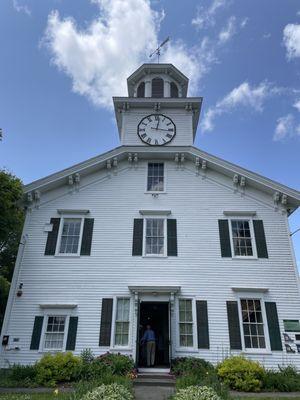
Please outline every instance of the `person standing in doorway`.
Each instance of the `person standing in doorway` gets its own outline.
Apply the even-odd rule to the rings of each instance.
[[[154,366],[155,361],[155,357],[156,341],[155,334],[150,325],[147,325],[143,336],[141,340],[142,345],[146,344],[147,360],[147,366],[149,367]]]

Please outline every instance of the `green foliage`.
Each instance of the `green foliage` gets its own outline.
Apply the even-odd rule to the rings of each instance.
[[[274,371],[270,370],[265,372],[264,380],[263,385],[264,383],[264,389],[268,391],[291,392],[295,391],[300,391],[300,375],[297,371],[295,367],[289,366],[283,368],[279,366],[279,371]]]
[[[90,348],[83,349],[80,355],[81,358],[84,363],[91,363],[94,359],[95,358],[94,354]]]
[[[172,361],[171,369],[172,373],[176,376],[180,376],[192,373],[200,377],[205,377],[208,373],[212,373],[215,371],[214,366],[210,363],[203,359],[191,357],[180,357],[182,358],[177,358]]]
[[[26,381],[26,379],[29,383],[30,381],[34,382],[36,378],[36,369],[35,365],[26,365],[14,364],[12,368],[11,367],[11,372],[10,376],[12,380],[20,382]]]
[[[263,386],[263,382],[265,374],[265,370],[259,363],[245,358],[240,356],[235,356],[230,358],[226,359],[218,365],[217,370],[218,375],[222,380],[226,384],[232,389],[247,392],[259,392]]]
[[[205,386],[190,386],[186,388],[178,390],[178,391],[173,398],[175,400],[220,400],[220,398],[217,394],[212,388]]]
[[[95,362],[105,366],[109,368],[113,375],[122,375],[124,376],[130,373],[134,368],[134,363],[132,358],[125,355],[119,354],[107,353],[105,354],[100,356],[95,359]]]
[[[0,283],[0,331],[2,326],[9,288],[9,283],[12,277],[21,234],[24,220],[24,213],[20,203],[22,196],[22,184],[20,180],[5,170],[0,170],[0,276],[2,277]]]
[[[80,358],[75,356],[70,352],[66,352],[68,353],[45,354],[41,359],[36,365],[36,380],[39,385],[48,386],[54,386],[60,382],[69,382],[75,379],[78,371],[78,368],[81,362]]]
[[[131,392],[125,387],[116,383],[111,384],[107,385],[102,385],[98,387],[92,391],[85,394],[82,398],[82,400],[133,400],[133,396]]]

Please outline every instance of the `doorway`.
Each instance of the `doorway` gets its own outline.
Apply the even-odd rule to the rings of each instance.
[[[145,344],[141,344],[141,340],[145,332],[147,325],[150,325],[155,334],[156,342],[155,361],[154,368],[169,367],[170,363],[169,356],[170,336],[169,313],[169,302],[153,302],[143,301],[140,303],[139,314],[139,320],[137,336],[138,338],[137,344],[138,348],[138,367],[147,367],[147,353]]]

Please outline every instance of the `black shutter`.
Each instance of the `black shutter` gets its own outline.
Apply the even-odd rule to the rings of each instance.
[[[219,230],[220,241],[221,251],[221,256],[224,257],[232,257],[231,248],[230,238],[229,231],[229,227],[228,220],[218,220]]]
[[[67,339],[66,346],[66,350],[75,350],[76,341],[77,331],[78,321],[78,317],[73,317],[71,316],[69,320],[68,334]]]
[[[267,319],[269,334],[271,349],[272,350],[282,351],[282,344],[280,330],[277,311],[276,303],[274,302],[265,302],[265,306]]]
[[[152,80],[152,97],[156,98],[160,98],[164,97],[164,83],[163,79],[159,78],[155,78],[153,79]]]
[[[207,301],[196,300],[196,305],[197,324],[198,342],[198,348],[201,349],[201,348],[208,349],[209,347],[209,333],[208,320]]]
[[[39,350],[41,336],[43,324],[43,320],[45,318],[42,316],[36,316],[34,322],[33,330],[31,339],[30,350]]]
[[[93,234],[94,219],[86,218],[85,217],[84,222],[83,232],[82,239],[80,255],[90,255],[91,251],[92,240]]]
[[[99,346],[110,346],[111,333],[112,319],[113,303],[113,299],[107,298],[102,300],[101,320],[100,331]]]
[[[142,256],[143,246],[143,219],[134,219],[133,236],[132,255],[135,256]]]
[[[230,344],[230,348],[233,350],[242,350],[241,336],[239,318],[238,307],[238,303],[235,301],[227,301],[227,310],[228,324],[229,332]]]
[[[53,227],[51,232],[48,232],[48,235],[46,244],[45,251],[44,255],[55,255],[57,241],[59,228],[60,222],[60,218],[51,218],[50,223],[51,223]]]
[[[177,256],[177,223],[176,219],[167,219],[167,255],[170,256]]]
[[[268,254],[264,229],[263,222],[262,220],[253,220],[253,223],[255,238],[258,258],[268,258]]]

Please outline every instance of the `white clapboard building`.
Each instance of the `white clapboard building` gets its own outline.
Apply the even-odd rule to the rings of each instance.
[[[24,186],[26,217],[1,336],[1,368],[15,363],[30,364],[40,359],[45,352],[71,351],[79,355],[83,349],[90,348],[97,356],[106,352],[118,352],[132,356],[139,368],[145,365],[144,350],[139,341],[147,323],[151,324],[157,339],[155,366],[169,368],[171,358],[183,356],[199,357],[215,363],[232,354],[244,354],[270,367],[290,363],[300,367],[300,298],[298,274],[287,219],[300,205],[300,192],[209,154],[193,146],[202,102],[202,97],[187,97],[188,78],[171,64],[144,64],[128,78],[128,97],[113,97],[115,112],[121,145],[115,149]]]

